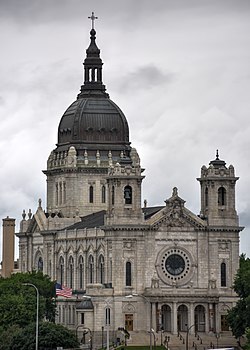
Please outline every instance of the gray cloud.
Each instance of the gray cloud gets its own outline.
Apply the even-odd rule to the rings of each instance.
[[[165,85],[165,86],[173,81],[174,77],[174,74],[170,73],[167,74],[162,72],[161,70],[153,65],[149,65],[140,67],[135,71],[131,72],[119,79],[119,87],[118,87],[121,92],[124,91],[133,93],[137,92],[138,89],[142,91],[150,89],[154,87]]]
[[[46,169],[47,158],[56,143],[58,123],[62,114],[76,97],[82,82],[84,51],[88,45],[90,24],[87,18],[94,10],[99,18],[97,22],[97,40],[104,63],[104,82],[111,97],[125,113],[129,122],[132,145],[138,149],[142,162],[142,166],[146,168],[142,199],[147,198],[149,205],[164,204],[164,200],[170,196],[174,186],[178,186],[180,196],[185,200],[187,207],[198,214],[200,202],[199,185],[196,180],[203,164],[207,165],[219,147],[222,160],[235,166],[237,176],[241,177],[237,185],[237,207],[241,224],[246,226],[243,236],[242,251],[249,251],[250,239],[250,200],[248,194],[250,190],[249,177],[250,161],[249,156],[250,142],[249,138],[250,128],[249,117],[250,103],[248,93],[250,85],[249,52],[250,44],[250,2],[234,0],[162,0],[126,1],[74,0],[70,1],[48,0],[7,0],[0,3],[0,39],[2,44],[0,73],[1,77],[0,94],[0,161],[1,165],[0,182],[1,203],[0,217],[8,216],[17,217],[17,228],[23,209],[35,211],[38,198],[42,197],[44,206],[46,180],[40,169]]]

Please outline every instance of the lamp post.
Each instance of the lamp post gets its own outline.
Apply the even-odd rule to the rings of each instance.
[[[90,350],[92,350],[93,346],[92,339],[93,335],[91,330],[89,330],[91,329],[83,325],[78,325],[76,328],[76,338],[77,336],[78,328],[82,328],[83,330],[83,335],[86,335],[88,332],[90,335]]]
[[[217,342],[217,349],[218,347],[218,342],[220,335],[220,333],[215,333],[215,335]]]
[[[30,283],[24,283],[22,284],[26,286],[30,286],[34,288],[35,288],[37,297],[36,310],[36,339],[35,337],[36,341],[35,350],[38,350],[38,333],[39,317],[39,293],[38,289],[34,284]]]
[[[105,320],[107,335],[107,340],[106,349],[109,350],[109,335],[110,319],[110,304],[111,298],[109,298],[105,300],[105,302],[107,306],[105,312]]]
[[[102,350],[104,346],[104,341],[103,340],[104,336],[103,332],[104,334],[104,326],[101,327],[102,331]]]
[[[153,333],[152,324],[152,304],[149,300],[149,299],[145,297],[145,296],[141,294],[134,293],[130,295],[125,296],[128,298],[136,297],[140,297],[144,299],[150,306],[150,333],[149,331],[150,335],[150,350],[152,350],[152,331]]]
[[[195,326],[195,324],[192,325],[188,327],[187,323],[186,325],[187,326],[186,335],[186,350],[188,350],[189,346],[188,341],[189,332],[191,328]]]

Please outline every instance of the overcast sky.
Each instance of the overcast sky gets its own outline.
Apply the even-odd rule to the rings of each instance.
[[[215,151],[219,149],[220,158],[226,161],[227,165],[233,164],[239,179],[236,189],[236,203],[241,225],[246,227],[241,236],[241,251],[250,256],[250,95],[250,0],[244,0],[98,0],[0,0],[0,41],[1,45],[0,84],[0,160],[1,164],[0,179],[0,218],[9,216],[17,219],[17,232],[23,209],[35,211],[40,197],[46,207],[46,179],[41,170],[46,169],[47,158],[57,142],[57,128],[62,114],[75,99],[82,83],[83,69],[82,65],[89,42],[90,21],[88,17],[93,10],[98,18],[96,22],[97,40],[103,62],[103,80],[111,99],[124,111],[130,127],[130,140],[139,153],[146,177],[143,186],[143,199],[147,199],[149,206],[164,205],[164,200],[170,197],[174,186],[178,187],[180,197],[186,200],[186,207],[198,215],[200,208],[200,188],[196,178],[200,176],[200,168],[215,158]]]

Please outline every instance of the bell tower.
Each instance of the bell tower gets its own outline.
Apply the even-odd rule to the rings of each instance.
[[[107,178],[108,190],[108,208],[106,217],[107,221],[107,225],[125,225],[142,223],[143,217],[141,206],[141,184],[144,176],[140,175],[143,171],[140,166],[140,160],[136,150],[133,147],[130,154],[131,158],[121,157],[120,162],[109,168],[109,173]]]
[[[217,149],[216,156],[216,160],[210,161],[208,169],[204,164],[201,169],[201,177],[197,179],[200,183],[201,189],[201,206],[200,217],[208,220],[209,226],[238,226],[238,216],[235,207],[235,188],[236,182],[239,178],[235,176],[234,166],[226,167],[226,162],[219,159],[219,154]]]

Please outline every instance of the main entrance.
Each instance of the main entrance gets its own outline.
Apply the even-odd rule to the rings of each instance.
[[[125,314],[125,329],[128,331],[133,331],[133,314]]]

